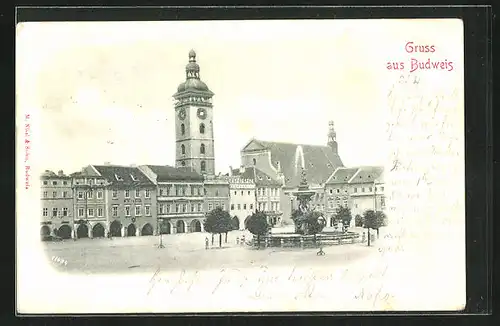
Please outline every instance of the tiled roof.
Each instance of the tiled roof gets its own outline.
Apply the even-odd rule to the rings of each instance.
[[[369,166],[367,167],[359,167],[358,171],[354,174],[350,182],[350,183],[354,184],[359,183],[371,183],[381,175],[384,169],[383,167],[377,166]]]
[[[145,165],[150,169],[157,175],[157,182],[174,181],[179,181],[183,180],[190,181],[203,181],[203,176],[194,171],[189,168],[185,168],[181,167],[178,168],[166,165],[165,166],[153,165]]]
[[[264,147],[270,150],[272,164],[277,168],[277,162],[280,162],[280,166],[285,178],[285,187],[295,187],[299,185],[301,178],[302,157],[303,155],[308,184],[323,184],[337,167],[343,167],[342,161],[339,155],[333,151],[331,147],[327,146],[300,144],[274,142],[255,140]]]
[[[140,169],[136,167],[119,166],[109,165],[92,165],[96,170],[113,185],[126,186],[152,186],[154,185]]]
[[[63,171],[58,171],[60,172],[56,173],[50,170],[45,170],[40,176],[41,179],[54,178],[65,179],[69,179],[72,177],[63,173]]]
[[[267,174],[260,170],[254,167],[246,167],[244,172],[240,174],[240,169],[233,169],[232,172],[233,176],[239,176],[245,179],[250,179],[254,180],[255,184],[258,186],[274,186],[278,187],[282,185],[280,181],[273,178]]]
[[[360,168],[339,168],[335,170],[335,171],[329,178],[327,182],[327,184],[334,184],[347,183],[358,170]]]

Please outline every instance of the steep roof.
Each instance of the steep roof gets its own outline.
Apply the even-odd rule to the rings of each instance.
[[[266,149],[270,151],[272,164],[277,168],[279,163],[281,170],[285,177],[285,187],[296,187],[300,182],[301,178],[302,156],[307,175],[307,180],[309,184],[320,184],[324,183],[336,168],[344,166],[338,153],[334,152],[332,148],[328,146],[289,143],[264,141],[255,139],[254,142],[262,147],[262,149]],[[258,150],[255,146],[252,150]]]
[[[337,168],[332,174],[329,178],[326,184],[338,184],[347,183],[358,170],[359,168],[355,167],[357,168]]]
[[[254,180],[255,184],[258,186],[272,186],[279,187],[282,185],[280,181],[273,178],[264,172],[254,167],[246,167],[244,172],[240,174],[240,169],[233,169],[232,172],[233,176],[239,176],[245,179],[250,179]]]
[[[157,182],[172,181],[184,181],[182,180],[191,181],[203,181],[203,176],[192,170],[188,168],[184,168],[180,167],[178,168],[166,165],[165,166],[153,165],[145,165],[150,169],[157,175]]]
[[[100,175],[108,180],[112,185],[125,186],[152,186],[154,185],[140,169],[136,167],[121,166],[107,165],[92,165]]]
[[[366,167],[359,167],[358,171],[355,173],[349,183],[353,184],[362,183],[373,183],[383,172],[384,168],[379,166],[368,166]]]

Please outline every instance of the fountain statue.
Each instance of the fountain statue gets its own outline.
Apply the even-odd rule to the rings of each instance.
[[[301,181],[297,191],[293,193],[296,197],[298,201],[298,209],[292,213],[292,218],[295,224],[295,232],[300,234],[307,235],[309,230],[307,218],[311,211],[309,203],[310,203],[312,196],[314,196],[315,192],[310,190],[309,187],[306,176],[306,172],[304,168],[302,168],[301,175]]]

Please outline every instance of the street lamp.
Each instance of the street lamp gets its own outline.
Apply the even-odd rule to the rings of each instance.
[[[157,218],[157,228],[159,236],[159,243],[158,248],[165,248],[162,242],[162,234],[160,226],[160,218]],[[163,223],[163,218],[162,221]]]
[[[318,219],[318,223],[321,225],[322,229],[326,226],[326,221],[324,217],[322,216],[321,215]],[[319,239],[319,243],[320,247],[319,251],[317,253],[318,257],[319,256],[325,255],[325,251],[324,253],[322,244],[321,239]]]

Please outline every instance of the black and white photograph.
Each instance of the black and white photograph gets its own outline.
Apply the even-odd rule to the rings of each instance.
[[[461,310],[465,304],[464,61],[463,22],[457,19],[315,19],[307,20],[68,22],[19,23],[16,28],[16,200],[17,310],[21,313],[93,314],[98,313],[195,313],[240,312]]]

